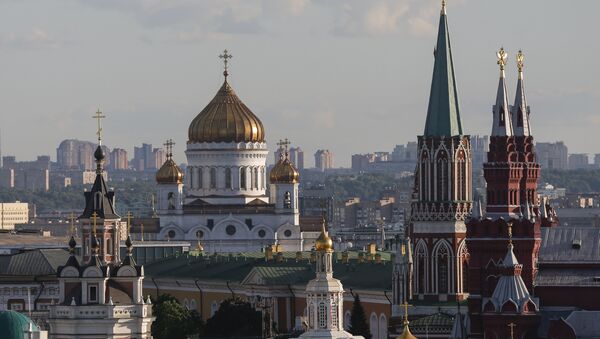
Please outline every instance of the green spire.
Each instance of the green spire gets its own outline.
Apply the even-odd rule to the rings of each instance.
[[[462,129],[454,69],[448,29],[447,18],[444,3],[443,5],[439,25],[437,44],[434,53],[435,61],[430,96],[424,136],[451,136],[462,135]]]

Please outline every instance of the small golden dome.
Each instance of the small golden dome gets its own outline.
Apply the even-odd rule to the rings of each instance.
[[[315,249],[318,251],[333,251],[333,242],[331,238],[329,237],[328,233],[325,229],[325,224],[323,224],[321,232],[315,243]]]
[[[299,172],[287,157],[286,157],[279,160],[272,169],[270,173],[270,182],[273,184],[285,183],[290,184],[294,184],[299,182]]]
[[[165,162],[160,169],[156,172],[156,179],[157,183],[162,184],[183,184],[183,172],[170,157]]]
[[[404,323],[404,327],[403,332],[395,339],[418,339],[418,338],[411,334],[408,324],[408,321],[405,320]]]
[[[265,142],[265,131],[262,123],[256,115],[240,100],[226,80],[225,80],[222,86],[208,105],[194,118],[189,126],[188,135],[188,143],[211,142]]]

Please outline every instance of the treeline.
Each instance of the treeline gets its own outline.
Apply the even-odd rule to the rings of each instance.
[[[541,172],[541,178],[540,183],[548,183],[557,188],[566,188],[567,193],[579,193],[600,192],[600,169],[586,170],[551,170],[543,169]]]
[[[390,175],[382,174],[359,174],[355,175],[346,175],[328,176],[325,183],[326,187],[332,190],[335,197],[339,199],[344,199],[352,197],[358,197],[362,200],[375,200],[380,199],[383,191],[397,188],[408,189],[412,186],[412,177],[397,179]]]

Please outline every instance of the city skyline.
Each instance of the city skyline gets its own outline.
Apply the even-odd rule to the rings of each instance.
[[[89,119],[99,105],[105,115],[105,139],[109,145],[131,145],[146,142],[158,145],[171,136],[176,142],[175,160],[182,162],[189,121],[208,103],[222,80],[222,64],[217,57],[225,47],[233,54],[230,80],[239,95],[265,124],[270,151],[275,149],[277,140],[287,137],[310,154],[323,147],[336,153],[336,166],[350,167],[350,154],[376,151],[415,139],[425,119],[428,90],[431,80],[432,44],[440,1],[393,1],[357,2],[284,1],[226,2],[199,4],[184,1],[162,2],[140,0],[124,5],[118,2],[86,3],[72,0],[55,7],[38,1],[28,4],[11,1],[0,2],[2,13],[12,13],[1,24],[0,51],[4,54],[5,78],[0,97],[4,103],[1,125],[3,155],[13,154],[22,160],[34,159],[39,154],[55,155],[55,145],[65,138],[93,140],[94,126]],[[588,138],[600,123],[594,111],[600,95],[600,81],[587,70],[594,68],[594,53],[577,53],[591,48],[593,15],[600,5],[587,0],[565,8],[557,1],[508,2],[489,4],[465,0],[449,2],[450,18],[460,103],[467,134],[485,134],[489,129],[497,75],[494,52],[503,45],[509,53],[507,76],[509,96],[514,97],[516,78],[515,54],[521,47],[525,54],[525,79],[538,141],[563,140],[573,152],[595,154],[594,141]]]

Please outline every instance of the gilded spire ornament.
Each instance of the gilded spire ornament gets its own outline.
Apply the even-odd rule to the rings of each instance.
[[[501,76],[504,77],[504,72],[507,59],[507,54],[503,47],[501,47],[499,51],[496,54],[498,59],[497,64],[500,66]]]
[[[97,223],[98,213],[94,211],[91,216],[92,216],[93,226],[93,236],[96,237],[97,233]]]
[[[516,57],[518,70],[518,79],[523,79],[523,75],[524,59],[524,55],[522,52],[522,50],[519,50]]]
[[[404,308],[403,330],[403,332],[396,338],[399,339],[417,339],[410,331],[408,324],[409,324],[408,317],[408,307],[413,305],[409,305],[406,300],[405,300],[403,304],[399,305]]]
[[[175,143],[172,139],[168,139],[164,144],[164,145],[166,149],[166,155],[167,159],[172,159],[173,153],[173,147],[175,144]]]
[[[446,8],[447,2],[446,0],[442,0],[442,6],[441,13],[442,15],[446,15]]]
[[[224,54],[219,55],[219,58],[223,59],[224,66],[224,70],[223,74],[226,78],[228,75],[228,60],[232,58],[233,56],[230,54],[229,53],[227,49],[225,49],[223,53]]]

